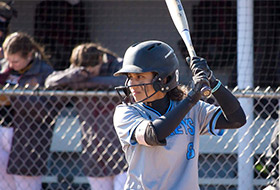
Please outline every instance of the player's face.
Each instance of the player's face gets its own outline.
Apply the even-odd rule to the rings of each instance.
[[[9,64],[9,67],[15,70],[15,71],[19,71],[25,68],[30,62],[32,58],[32,53],[29,54],[27,58],[23,58],[20,53],[10,54],[4,53],[5,57]]]
[[[129,87],[129,88],[134,99],[137,102],[141,101],[146,98],[150,96],[151,97],[143,101],[144,102],[150,102],[159,99],[163,98],[165,95],[166,94],[159,91],[156,94],[155,91],[151,83],[154,77],[154,74],[151,72],[146,72],[144,73],[130,73],[127,75],[129,80],[128,81],[128,85],[139,85],[141,86],[137,86]],[[142,84],[147,84],[145,85],[140,85]],[[153,96],[151,96],[154,93],[155,93]]]

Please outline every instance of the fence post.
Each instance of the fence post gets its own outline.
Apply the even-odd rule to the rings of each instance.
[[[278,151],[277,157],[278,155],[278,165],[277,163],[276,168],[278,168],[278,174],[280,174],[280,168],[279,164],[280,156],[280,145],[279,147],[280,143],[280,130],[277,130],[277,134],[276,136],[278,140],[278,146],[276,150],[278,150],[277,153]],[[276,126],[274,127],[280,127],[280,99],[278,99],[278,107],[279,105],[278,112],[278,122]],[[280,189],[280,175],[278,175],[276,180],[277,182],[277,189]]]
[[[238,0],[237,3],[237,74],[238,72],[237,81],[238,86],[240,89],[244,89],[248,87],[253,87],[253,0]],[[253,99],[249,98],[240,98],[239,100],[245,112],[247,117],[247,121],[246,125],[239,129],[238,136],[239,147],[238,148],[238,190],[248,190],[253,189],[253,160],[251,156],[252,152],[252,148],[250,142],[252,136],[249,128],[253,121]]]

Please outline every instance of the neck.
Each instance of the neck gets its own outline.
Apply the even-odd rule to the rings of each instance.
[[[16,72],[20,73],[18,74],[23,74],[24,73],[32,67],[32,64],[33,60],[31,60],[28,65],[24,68]]]
[[[169,102],[171,101],[169,99],[166,94],[162,99],[160,99],[150,102],[146,102],[145,104],[150,107],[151,107],[156,110],[162,115],[165,114],[169,106]]]

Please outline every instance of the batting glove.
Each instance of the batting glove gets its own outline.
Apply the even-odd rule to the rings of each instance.
[[[206,60],[204,58],[198,57],[193,57],[191,61],[190,57],[188,57],[187,56],[186,61],[189,65],[193,75],[194,76],[195,74],[200,72],[203,71],[207,77],[210,83],[211,88],[212,87],[216,86],[217,83],[216,78],[213,73],[213,72],[209,67]]]
[[[193,75],[192,80],[191,90],[188,94],[188,96],[194,104],[199,100],[201,99],[201,89],[205,86],[209,86],[209,82],[207,78],[207,76],[204,71],[199,71]]]

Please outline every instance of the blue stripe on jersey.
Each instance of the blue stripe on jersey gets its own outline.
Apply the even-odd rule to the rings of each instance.
[[[137,141],[136,140],[132,140],[132,137],[131,130],[128,131],[128,136],[130,137],[130,141],[131,145],[136,145],[137,143]],[[133,132],[135,129],[134,127]]]
[[[213,116],[210,122],[209,129],[211,134],[216,135],[216,133],[214,133],[215,128],[216,124],[217,121],[219,117],[222,113],[222,111],[220,108]],[[221,130],[218,134],[219,135],[224,133],[220,133],[222,132]]]
[[[217,135],[220,136],[224,134],[224,129],[221,129]]]

